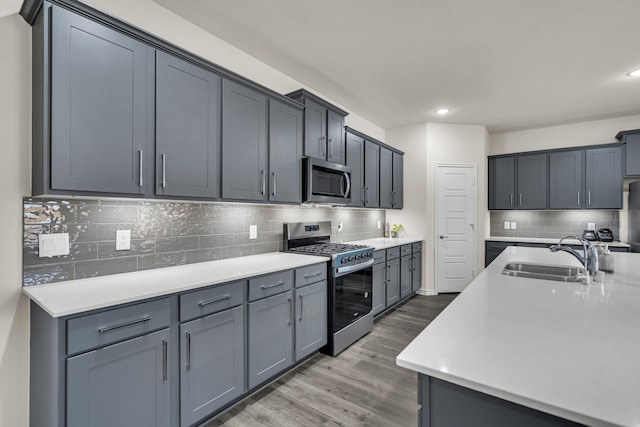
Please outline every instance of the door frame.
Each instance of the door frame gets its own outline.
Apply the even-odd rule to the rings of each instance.
[[[435,170],[434,225],[434,232],[433,236],[434,242],[434,286],[435,294],[438,295],[438,280],[440,267],[438,254],[439,248],[439,237],[438,233],[439,227],[439,186],[440,182],[439,173],[439,169],[443,167],[463,168],[472,170],[474,183],[476,189],[475,194],[475,213],[474,217],[475,231],[473,235],[473,249],[472,272],[473,280],[477,275],[477,247],[478,223],[478,187],[477,164],[469,163],[435,163]]]

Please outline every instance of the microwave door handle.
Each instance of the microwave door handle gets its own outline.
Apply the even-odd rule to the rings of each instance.
[[[345,177],[346,181],[346,189],[343,195],[344,198],[348,198],[350,193],[351,186],[349,174],[345,172],[344,172],[343,176]]]

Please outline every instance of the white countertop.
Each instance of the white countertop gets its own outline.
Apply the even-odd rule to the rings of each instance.
[[[375,250],[380,250],[398,246],[408,244],[424,241],[422,238],[408,238],[404,237],[390,238],[380,237],[382,238],[376,238],[354,241],[346,242],[352,244],[357,244],[370,246],[375,248]]]
[[[595,426],[640,426],[640,267],[640,255],[631,253],[615,253],[615,273],[607,273],[602,283],[588,285],[512,277],[500,274],[506,263],[518,261],[560,265],[581,265],[575,258],[565,252],[553,253],[543,248],[509,247],[491,264],[411,343],[397,357],[397,365],[437,378],[584,424]]]
[[[192,264],[136,272],[104,276],[43,285],[24,287],[22,291],[53,317],[60,317],[91,310],[170,294],[194,289],[205,286],[238,280],[260,275],[329,261],[324,257],[277,252],[263,254]]]
[[[542,238],[515,237],[491,236],[485,239],[488,241],[514,242],[531,243],[557,244],[560,239]],[[605,243],[611,247],[620,247],[629,248],[630,246],[629,244],[618,241],[612,242],[593,242],[596,243]],[[576,240],[575,243],[579,243]]]

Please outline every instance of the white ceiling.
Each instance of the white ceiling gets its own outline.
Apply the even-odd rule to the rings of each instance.
[[[246,0],[153,0],[161,5],[384,128],[390,128],[427,121],[486,125],[491,133],[640,113],[640,78],[627,78],[624,73],[640,66],[640,0]],[[454,111],[444,119],[433,114],[438,106],[450,106]]]

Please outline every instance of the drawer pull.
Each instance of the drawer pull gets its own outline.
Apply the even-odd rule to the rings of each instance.
[[[233,298],[232,297],[232,296],[228,294],[225,294],[224,296],[207,301],[201,302],[198,303],[199,306],[202,307],[219,302]]]
[[[274,284],[268,285],[262,285],[261,288],[262,289],[264,290],[278,286],[284,285],[284,281],[280,281]]]
[[[163,373],[162,378],[163,382],[167,381],[168,377],[168,347],[167,342],[164,338],[162,341],[162,351]]]
[[[186,332],[186,370],[189,371],[191,370],[191,334],[188,332]]]
[[[113,326],[104,327],[99,329],[98,332],[99,334],[103,334],[114,330],[130,326],[149,321],[151,320],[151,316],[146,316],[141,318],[128,322]]]
[[[322,274],[322,271],[311,274],[305,274],[303,277],[306,279],[319,276]]]

